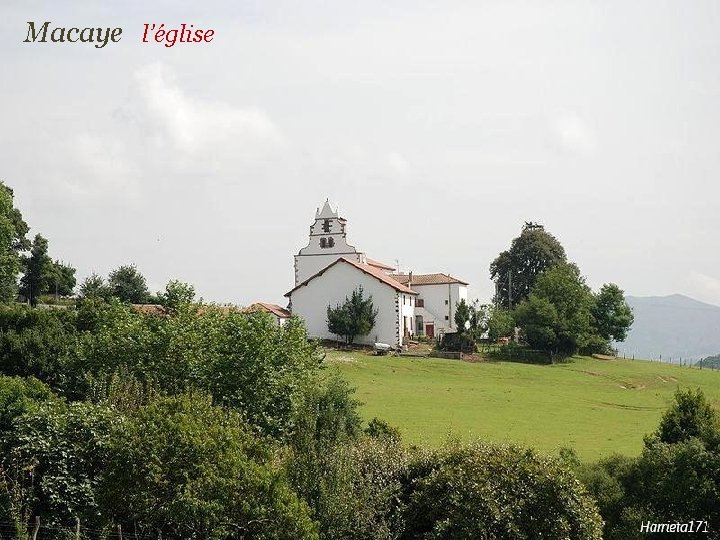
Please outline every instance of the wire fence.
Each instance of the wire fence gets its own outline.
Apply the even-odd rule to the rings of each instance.
[[[162,540],[162,533],[158,531],[143,534],[135,530],[128,531],[117,525],[100,529],[84,526],[78,520],[74,526],[63,526],[44,523],[37,518],[26,526],[22,524],[18,526],[14,523],[6,521],[0,521],[0,540]]]

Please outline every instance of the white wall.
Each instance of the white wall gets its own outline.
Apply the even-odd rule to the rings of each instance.
[[[317,273],[334,262],[339,258],[343,257],[360,262],[363,254],[357,252],[344,254],[338,253],[334,251],[322,250],[325,252],[321,254],[294,255],[295,263],[295,285],[299,284]],[[312,237],[311,240],[318,241],[318,237]]]
[[[454,332],[458,330],[455,328],[454,317],[457,305],[463,298],[467,303],[467,286],[456,283],[442,284],[418,285],[414,284],[410,287],[419,293],[419,298],[424,299],[424,309],[434,315],[435,325],[435,335],[441,332]]]
[[[344,302],[358,286],[362,285],[366,297],[372,294],[374,307],[379,310],[375,325],[368,335],[356,337],[356,343],[371,344],[378,341],[392,345],[398,344],[399,307],[396,302],[398,295],[396,290],[373,277],[346,263],[340,262],[292,293],[290,298],[293,314],[304,318],[309,337],[324,339],[335,339],[336,335],[328,333],[327,324],[327,308],[329,304],[333,307]]]
[[[401,330],[401,335],[404,336],[405,332],[404,330],[405,318],[408,318],[407,324],[408,330],[414,334],[416,333],[414,312],[416,297],[418,296],[404,293],[399,293],[398,296],[400,308],[398,312],[398,319],[399,327]]]

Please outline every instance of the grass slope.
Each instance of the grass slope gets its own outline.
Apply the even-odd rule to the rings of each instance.
[[[643,435],[654,430],[678,387],[699,387],[720,408],[720,372],[641,361],[576,358],[572,363],[544,366],[504,362],[470,363],[453,360],[415,358],[377,357],[368,353],[328,351],[328,359],[357,390],[363,416],[367,420],[377,416],[400,428],[407,442],[437,447],[449,434],[465,439],[478,438],[499,442],[515,442],[552,453],[562,446],[572,446],[582,458],[592,460],[617,452],[635,456],[641,451]]]

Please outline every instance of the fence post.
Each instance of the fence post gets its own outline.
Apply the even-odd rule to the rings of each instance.
[[[76,529],[75,534],[76,540],[80,540],[80,518],[78,517],[76,517]]]
[[[32,538],[33,540],[37,540],[37,536],[39,531],[40,525],[40,516],[36,516],[35,521],[35,523]]]
[[[120,523],[117,527],[118,531],[119,540],[122,540],[122,528]]]

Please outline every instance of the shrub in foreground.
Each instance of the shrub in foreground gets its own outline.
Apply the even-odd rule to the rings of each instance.
[[[473,538],[504,539],[551,538],[560,540],[583,539],[601,539],[602,521],[593,500],[568,468],[554,459],[540,456],[533,451],[511,446],[496,446],[477,443],[464,446],[459,445],[419,457],[410,465],[401,494],[403,523],[405,528],[399,538],[406,539],[440,539]]]

